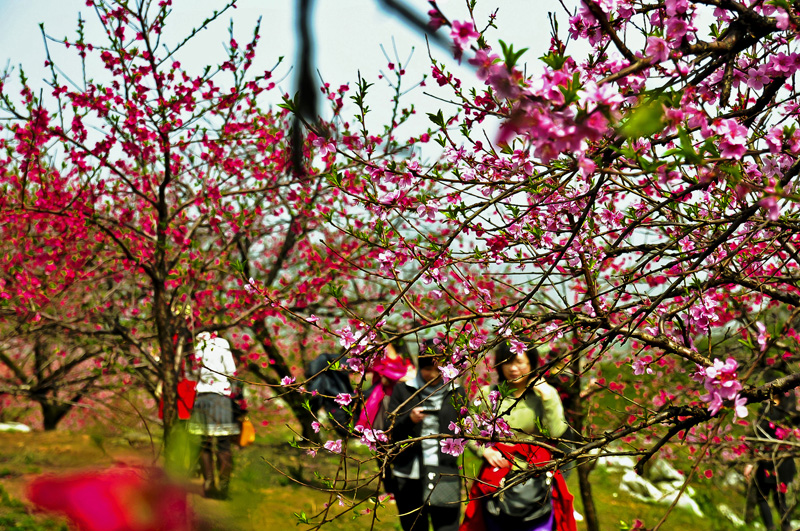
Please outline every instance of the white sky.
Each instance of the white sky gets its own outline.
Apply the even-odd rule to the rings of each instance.
[[[368,80],[376,81],[378,71],[386,68],[386,60],[380,47],[381,43],[392,57],[392,37],[402,60],[406,59],[413,45],[416,49],[409,71],[411,80],[431,71],[423,37],[383,9],[377,0],[316,0],[314,9],[316,64],[324,79],[333,86],[355,81],[359,69]],[[44,22],[46,32],[54,38],[74,37],[79,11],[90,27],[97,28],[96,16],[83,0],[0,0],[0,69],[8,63],[13,67],[21,64],[34,86],[45,87],[41,80],[48,74],[43,67],[45,52],[38,24]],[[238,7],[201,34],[201,38],[179,59],[187,70],[222,61],[224,51],[223,42],[227,40],[228,21],[233,18],[237,40],[241,43],[247,42],[257,17],[262,16],[262,36],[257,53],[256,72],[272,68],[280,55],[285,56],[284,66],[275,71],[277,78],[287,74],[295,56],[295,2],[291,0],[239,0]],[[562,31],[566,35],[567,17],[557,0],[481,0],[476,11],[476,20],[484,21],[489,10],[499,7],[498,21],[499,31],[492,31],[488,36],[490,43],[496,44],[498,37],[518,48],[531,48],[522,60],[532,61],[546,52],[549,42],[547,11],[557,11]],[[167,24],[168,41],[175,42],[221,4],[222,0],[174,0],[174,11]],[[51,43],[51,51],[58,65],[77,81],[80,72],[72,51],[64,51],[60,45]],[[468,15],[464,2],[459,0],[440,0],[439,5],[451,19],[462,20]],[[424,15],[429,7],[424,0],[405,0],[408,5]],[[419,90],[411,95],[417,103],[439,105],[427,98]],[[282,91],[294,92],[293,74],[279,84]],[[440,48],[432,47],[433,54],[441,60],[450,55]],[[471,77],[468,70],[461,69],[465,83]],[[577,0],[568,0],[567,5],[575,4]]]

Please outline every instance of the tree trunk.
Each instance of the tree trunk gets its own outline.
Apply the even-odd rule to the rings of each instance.
[[[171,311],[164,287],[161,283],[156,282],[154,288],[154,297],[153,306],[160,353],[159,369],[162,386],[163,412],[163,430],[165,443],[169,445],[169,437],[177,420],[177,385],[176,362],[176,350],[174,342],[174,329]]]
[[[582,357],[577,357],[571,363],[573,377],[565,390],[567,397],[563,400],[568,423],[574,428],[576,437],[579,441],[585,437],[586,414],[587,410],[581,392],[583,387],[580,374],[583,374]],[[581,462],[577,467],[580,493],[583,506],[585,520],[587,531],[599,531],[600,529],[590,483],[589,476],[594,467],[594,461]]]
[[[72,406],[71,404],[55,403],[46,399],[44,400],[37,400],[41,408],[43,419],[43,427],[45,431],[50,431],[55,430],[58,424],[66,415],[70,411]]]
[[[598,522],[596,510],[592,495],[591,484],[589,480],[589,475],[594,467],[592,462],[583,462],[577,468],[581,498],[583,505],[585,519],[587,531],[600,531],[600,527]]]

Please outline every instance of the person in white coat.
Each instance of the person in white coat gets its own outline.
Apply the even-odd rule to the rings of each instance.
[[[190,434],[201,436],[200,453],[200,463],[204,481],[203,486],[204,496],[208,498],[227,499],[230,479],[233,468],[232,443],[233,436],[239,434],[241,430],[240,425],[235,421],[231,378],[236,376],[236,366],[228,341],[207,332],[203,332],[197,335],[195,343],[195,360],[194,371],[198,378],[197,395],[187,429]],[[214,465],[215,456],[218,472],[218,483],[215,482]]]

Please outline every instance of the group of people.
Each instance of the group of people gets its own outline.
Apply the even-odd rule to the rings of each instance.
[[[497,384],[481,390],[478,400],[488,418],[502,417],[513,436],[502,441],[468,440],[467,447],[482,459],[482,466],[468,493],[468,502],[462,518],[462,485],[457,452],[446,452],[441,438],[456,435],[463,408],[467,407],[467,394],[457,380],[444,381],[439,368],[446,363],[442,346],[430,340],[421,343],[416,367],[404,342],[392,343],[372,366],[373,380],[355,425],[388,431],[392,442],[410,442],[392,459],[390,469],[384,472],[384,489],[394,496],[403,531],[427,531],[430,523],[436,531],[572,531],[576,529],[571,495],[559,470],[530,474],[531,469],[552,461],[552,451],[569,433],[560,394],[539,375],[539,356],[535,347],[513,353],[506,342],[497,347],[494,362]],[[241,428],[235,416],[232,381],[237,369],[227,340],[204,332],[196,337],[195,354],[196,399],[186,431],[201,438],[199,460],[205,497],[227,499],[233,463],[231,447]],[[745,476],[754,480],[757,504],[767,529],[789,529],[790,510],[785,498],[785,485],[791,482],[796,472],[793,459],[783,458],[776,462],[764,459],[745,469]],[[760,413],[756,434],[774,440],[777,423],[797,416],[793,401],[785,396],[769,403]],[[774,523],[767,498],[773,498],[781,520]]]
[[[534,442],[543,438],[560,439],[569,429],[558,392],[541,378],[535,379],[540,359],[535,348],[514,354],[506,344],[500,345],[495,357],[498,385],[483,389],[479,398],[483,405],[495,404],[487,416],[502,416],[517,439],[515,444],[486,444],[470,441],[467,446],[484,460],[481,470],[472,486],[463,520],[461,516],[462,499],[459,458],[440,444],[443,434],[453,435],[462,409],[467,406],[467,394],[456,380],[443,381],[438,367],[444,365],[442,348],[430,340],[421,344],[416,372],[406,369],[408,361],[397,359],[395,351],[388,355],[396,379],[388,378],[383,362],[377,366],[374,386],[358,422],[370,427],[375,421],[386,423],[393,442],[413,441],[393,459],[390,473],[385,478],[385,489],[394,496],[402,528],[406,531],[427,531],[430,523],[436,531],[517,531],[576,530],[571,497],[560,473],[555,471],[527,474],[511,482],[511,476],[550,461],[551,453]],[[382,409],[372,394],[377,391],[380,397],[389,396],[388,406]],[[388,416],[388,421],[380,420],[378,411]]]
[[[486,445],[471,441],[468,447],[483,459],[484,465],[470,492],[470,502],[461,521],[462,477],[455,452],[445,452],[440,442],[442,434],[453,434],[462,408],[467,406],[466,392],[456,379],[444,382],[439,369],[444,363],[443,348],[431,340],[421,344],[416,368],[406,346],[401,342],[390,344],[372,368],[374,379],[356,425],[389,431],[393,442],[415,441],[394,457],[384,486],[394,497],[403,531],[428,530],[429,521],[437,531],[518,530],[522,531],[567,530],[575,529],[570,496],[559,473],[541,474],[523,482],[526,489],[538,492],[539,498],[526,499],[531,506],[508,509],[491,491],[503,491],[502,479],[513,470],[523,470],[550,460],[550,453],[531,442],[543,436],[560,438],[568,429],[558,391],[541,379],[531,380],[539,361],[535,348],[515,354],[504,344],[497,350],[496,359],[498,386],[483,390],[481,400],[484,404],[495,403],[494,415],[502,417],[517,437],[519,443]],[[232,380],[237,368],[226,339],[202,332],[196,337],[194,369],[198,390],[186,431],[201,438],[199,458],[204,496],[211,498],[227,498],[233,463],[231,446],[240,429],[235,417]],[[506,498],[513,501],[516,492],[506,486]],[[489,398],[492,392],[501,397],[499,401]]]

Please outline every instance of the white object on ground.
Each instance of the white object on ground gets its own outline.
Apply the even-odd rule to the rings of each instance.
[[[5,423],[0,423],[0,432],[15,432],[26,433],[32,431],[30,427],[24,424],[16,422],[7,422]]]

